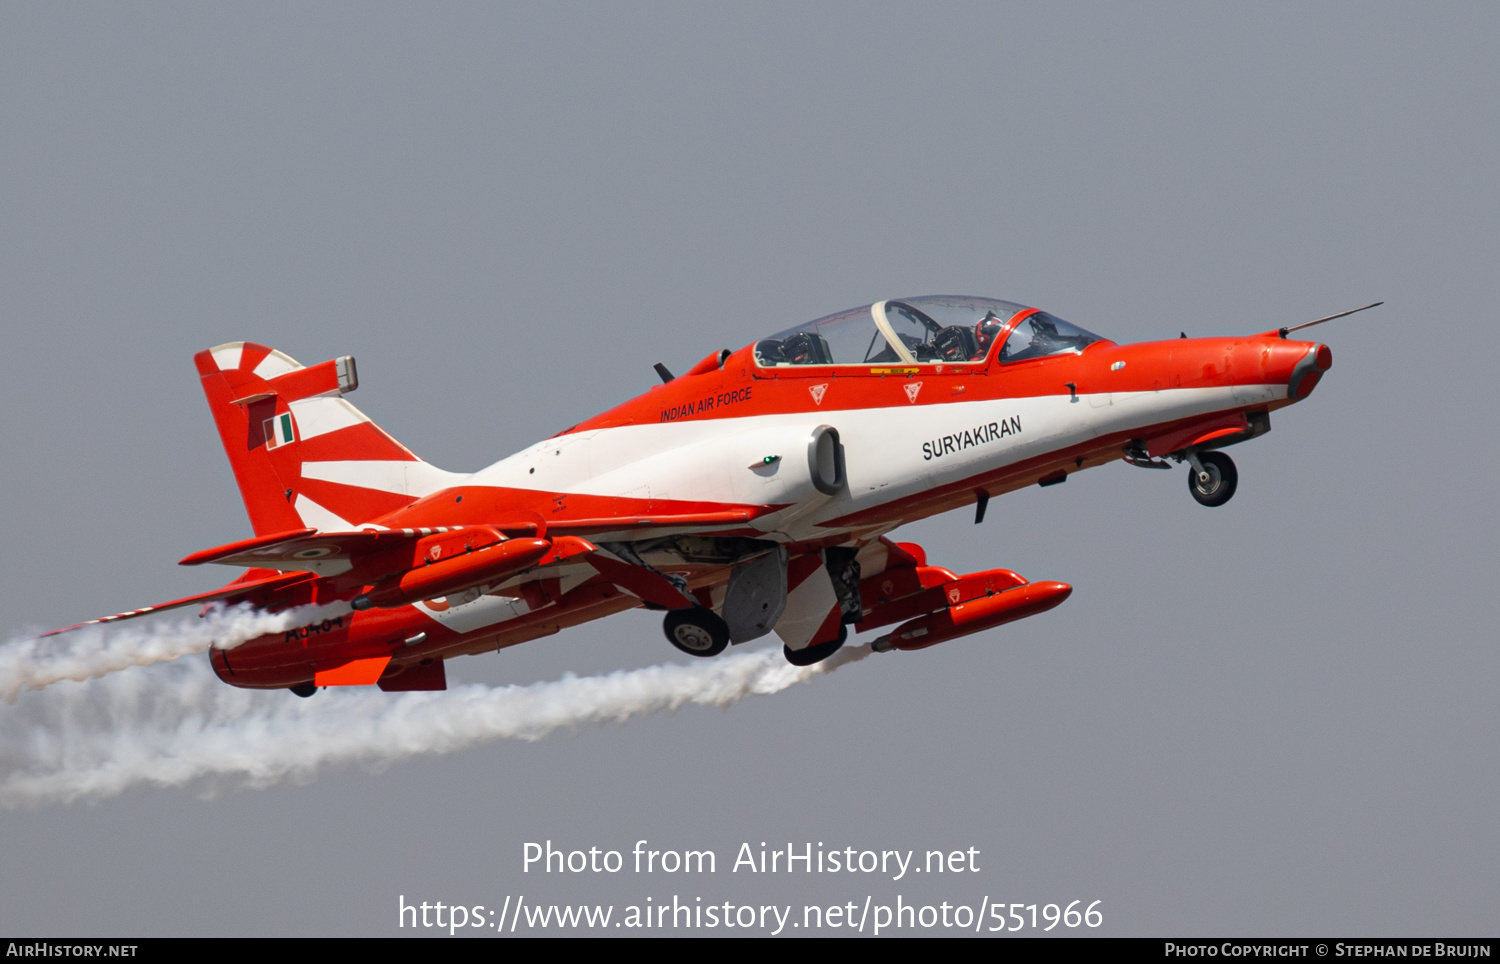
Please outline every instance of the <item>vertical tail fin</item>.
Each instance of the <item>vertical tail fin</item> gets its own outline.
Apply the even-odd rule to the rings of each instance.
[[[463,477],[429,466],[341,397],[359,387],[353,357],[347,356],[307,368],[281,352],[250,342],[232,342],[198,353],[195,357],[203,388],[256,535],[310,526],[322,530],[347,530],[405,506]]]

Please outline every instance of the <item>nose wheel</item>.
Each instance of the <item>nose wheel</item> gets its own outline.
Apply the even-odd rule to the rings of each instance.
[[[1237,485],[1237,471],[1233,461],[1226,455],[1216,450],[1187,455],[1187,461],[1191,464],[1188,479],[1190,491],[1194,499],[1202,505],[1212,507],[1223,505],[1234,495]]]
[[[666,637],[679,650],[690,655],[700,657],[711,657],[723,652],[729,643],[729,629],[724,620],[711,610],[699,607],[667,611],[663,626]]]

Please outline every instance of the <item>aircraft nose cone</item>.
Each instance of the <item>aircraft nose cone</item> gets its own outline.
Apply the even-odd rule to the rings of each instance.
[[[1310,348],[1294,367],[1288,382],[1288,397],[1293,400],[1300,400],[1307,397],[1320,381],[1322,374],[1331,368],[1332,362],[1331,348],[1324,344],[1316,344]]]

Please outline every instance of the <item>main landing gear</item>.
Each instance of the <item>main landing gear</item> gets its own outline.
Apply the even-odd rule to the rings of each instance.
[[[298,697],[308,698],[314,695],[318,689],[314,682],[309,681],[291,686],[289,690]]]
[[[824,643],[808,646],[799,650],[792,650],[784,645],[783,650],[784,656],[789,663],[798,666],[809,666],[827,659],[840,649],[847,639],[848,631],[847,626],[840,624],[837,638]]]
[[[1189,453],[1186,458],[1190,465],[1188,484],[1193,498],[1202,505],[1212,507],[1223,505],[1234,495],[1237,485],[1237,470],[1230,457],[1219,451],[1207,451],[1195,454]]]
[[[698,657],[711,657],[722,653],[729,645],[730,635],[727,623],[713,611],[702,606],[668,611],[663,624],[664,633],[673,646],[686,654]],[[828,659],[843,646],[848,636],[848,626],[840,624],[837,638],[798,650],[783,647],[784,658],[795,666],[809,666]]]
[[[663,626],[666,637],[677,649],[692,656],[707,657],[718,655],[729,645],[730,631],[724,620],[711,610],[702,606],[668,611]]]

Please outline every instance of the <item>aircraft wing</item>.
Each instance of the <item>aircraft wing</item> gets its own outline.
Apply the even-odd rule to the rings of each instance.
[[[353,561],[387,549],[394,549],[428,536],[460,530],[465,527],[435,527],[417,529],[320,532],[311,528],[284,531],[239,541],[193,553],[181,560],[180,565],[193,566],[211,563],[230,566],[314,572],[323,575],[332,575],[349,570]]]
[[[476,538],[488,546],[510,534],[524,534],[542,538],[550,531],[575,535],[643,528],[693,527],[747,523],[752,515],[744,510],[725,511],[666,515],[563,518],[547,521],[535,513],[528,513],[529,518],[479,525],[322,532],[311,528],[297,529],[263,535],[192,553],[180,561],[180,565],[216,564],[243,567],[309,571],[330,577],[349,570],[354,561],[383,551],[400,548],[412,542],[447,533],[467,533],[455,539],[477,549]]]
[[[644,528],[717,526],[741,524],[750,521],[754,516],[744,509],[715,512],[582,518],[559,518],[546,523],[546,529],[567,532],[571,534],[583,534]]]
[[[623,558],[578,536],[557,531],[615,530],[642,525],[697,525],[709,517],[716,521],[744,521],[745,512],[653,517],[649,519],[619,518],[575,519],[549,526],[541,520],[486,525],[331,532],[302,529],[268,534],[193,553],[180,561],[184,565],[220,564],[315,574],[330,579],[338,591],[373,586],[366,596],[371,604],[388,607],[462,591],[478,585],[500,585],[519,573],[557,563],[574,556],[623,589],[655,605],[676,609],[693,603],[684,593],[685,584],[678,584],[636,558]]]
[[[270,574],[252,575],[218,589],[123,613],[102,617],[40,634],[38,638],[47,637],[80,629],[88,626],[113,622],[155,614],[183,607],[248,596],[255,593],[278,588],[309,579],[308,574],[303,572],[280,573],[276,572]]]

